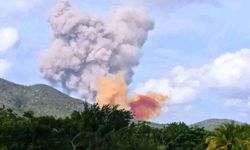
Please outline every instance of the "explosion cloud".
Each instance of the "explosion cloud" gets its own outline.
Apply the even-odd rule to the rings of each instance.
[[[130,109],[133,113],[135,117],[135,119],[140,120],[147,120],[151,118],[159,115],[161,111],[162,105],[168,98],[168,97],[159,93],[150,92],[144,95],[137,95],[130,100],[129,103]]]
[[[95,99],[100,106],[109,105],[119,105],[120,109],[130,110],[138,120],[147,120],[159,114],[161,110],[162,103],[168,98],[163,95],[155,93],[149,93],[145,95],[137,95],[132,98],[128,98],[128,85],[131,81],[133,74],[132,68],[139,64],[140,50],[147,39],[148,32],[153,29],[154,25],[144,9],[131,7],[117,7],[111,11],[105,20],[87,13],[76,10],[72,8],[67,0],[61,0],[52,11],[49,18],[49,22],[53,30],[54,34],[53,39],[48,49],[41,55],[40,70],[44,77],[53,84],[61,84],[63,88],[69,92],[76,92],[87,100],[91,99]]]
[[[121,72],[116,75],[115,75],[104,77],[99,78],[99,87],[97,96],[96,101],[100,106],[107,105],[118,105],[122,109],[130,110],[134,115],[135,119],[140,120],[147,120],[160,114],[162,105],[167,99],[167,96],[161,94],[155,93],[152,92],[145,95],[137,95],[132,98],[128,98],[127,96],[128,92],[128,88],[126,83],[125,81],[125,77],[124,72]]]
[[[133,67],[139,64],[140,50],[147,39],[149,31],[153,29],[154,24],[143,8],[125,7],[115,7],[105,19],[100,18],[84,12],[73,9],[67,0],[61,0],[49,15],[49,22],[52,28],[54,34],[53,39],[48,49],[42,53],[40,60],[40,70],[44,78],[45,78],[53,84],[60,84],[68,92],[76,92],[84,98],[88,100],[95,98],[97,91],[97,78],[103,76],[103,77],[115,74],[124,69],[126,81],[126,83],[129,84],[133,75]]]
[[[159,114],[160,112],[160,106],[158,102],[154,99],[148,96],[140,95],[139,94],[138,99],[137,99],[134,101],[129,103],[130,105],[131,113],[132,111],[134,115],[137,120],[146,120],[154,116]]]

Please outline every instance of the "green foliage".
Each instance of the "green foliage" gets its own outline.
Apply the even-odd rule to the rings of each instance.
[[[206,142],[208,145],[208,150],[249,150],[250,148],[250,126],[248,125],[236,125],[236,124],[232,122],[233,123],[228,123],[221,126],[215,129],[214,133],[211,136],[207,137]]]
[[[84,111],[79,112],[75,111],[69,117],[63,118],[56,118],[52,116],[36,117],[31,111],[25,112],[22,116],[15,114],[12,110],[4,108],[0,109],[0,150],[202,150],[206,149],[208,144],[208,149],[214,150],[225,147],[225,143],[231,143],[232,150],[244,150],[249,148],[250,127],[246,125],[238,126],[233,124],[225,125],[219,128],[213,133],[206,131],[202,128],[190,127],[183,123],[174,123],[166,125],[164,128],[154,128],[145,122],[139,122],[135,123],[130,112],[124,110],[120,110],[116,107],[112,107],[108,106],[100,107],[97,105],[90,105],[86,103],[84,105]],[[205,142],[206,138],[207,145]]]
[[[162,148],[168,150],[192,150],[205,149],[205,144],[204,146],[203,141],[208,132],[201,128],[197,128],[189,127],[185,124],[183,123],[172,123],[162,129],[158,129],[156,136],[158,142],[159,140],[160,144],[161,146],[162,144]]]
[[[113,107],[105,106],[101,108],[96,105],[90,105],[86,103],[84,106],[84,111],[80,112],[73,112],[71,116],[64,119],[58,119],[52,116],[40,117],[35,117],[33,113],[29,111],[24,113],[23,116],[19,116],[13,112],[9,109],[0,109],[0,149],[21,150],[31,149],[50,150],[66,150],[75,149],[73,150],[84,149],[94,150],[97,149],[109,149],[109,145],[106,143],[110,143],[111,138],[111,134],[113,134],[124,128],[129,127],[132,117],[131,113],[127,111],[123,110],[118,110],[117,107]]]

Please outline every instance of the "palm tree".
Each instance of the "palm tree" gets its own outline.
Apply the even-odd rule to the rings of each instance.
[[[235,123],[231,122],[232,123],[225,124],[215,129],[214,133],[213,135],[206,138],[206,142],[208,145],[207,150],[248,150],[250,145],[250,133],[248,133],[249,129],[249,126],[245,125],[236,125]]]
[[[250,126],[248,125],[241,125],[239,129],[240,138],[241,140],[239,142],[241,147],[239,148],[246,150],[244,149],[249,150],[250,148]]]

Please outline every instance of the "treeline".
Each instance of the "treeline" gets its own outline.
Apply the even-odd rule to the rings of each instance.
[[[152,128],[146,123],[141,122],[135,123],[130,112],[123,110],[118,110],[117,107],[112,107],[106,106],[101,108],[96,105],[91,105],[85,104],[83,112],[73,112],[70,117],[63,118],[56,118],[52,116],[39,117],[35,117],[32,112],[27,112],[20,116],[14,113],[12,110],[4,108],[0,109],[0,150],[206,150],[250,150],[250,127],[247,125],[236,125],[232,123],[224,125],[212,132],[207,131],[201,128],[190,127],[183,123],[175,123],[169,124],[162,128]]]

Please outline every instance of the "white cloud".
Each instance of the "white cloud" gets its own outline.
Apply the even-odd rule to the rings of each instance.
[[[143,84],[139,84],[137,87],[136,92],[139,93],[143,93],[151,91],[156,92],[163,93],[169,96],[170,100],[168,104],[170,105],[174,105],[186,103],[192,101],[196,96],[196,91],[192,87],[184,86],[179,87],[172,85],[170,81],[167,79],[161,79],[159,80],[153,79]]]
[[[5,27],[7,28],[0,28],[0,52],[5,52],[9,49],[13,47],[18,42],[19,38],[18,32],[15,28],[9,27]]]
[[[43,1],[44,0],[5,0],[4,2],[1,0],[0,1],[0,11],[1,9],[0,17],[4,17],[14,13],[21,12],[26,12],[33,8],[35,5]]]
[[[7,27],[5,28],[0,28],[0,54],[3,54],[8,50],[14,47],[17,43],[19,39],[19,37],[17,29],[11,27]],[[10,67],[11,65],[8,61],[4,59],[0,59],[0,77],[3,77],[6,73]]]
[[[165,79],[152,79],[145,83],[138,85],[135,91],[140,92],[145,92],[150,91],[161,92],[165,94],[169,95],[170,99],[169,104],[182,104],[194,101],[200,96],[200,94],[204,92],[209,93],[212,95],[218,95],[225,99],[247,99],[250,95],[250,56],[250,49],[242,49],[234,53],[226,53],[215,59],[212,63],[206,64],[198,68],[189,68],[187,69],[181,66],[175,67],[168,75]],[[244,102],[247,104],[247,101]],[[236,103],[236,101],[233,102]]]
[[[1,59],[0,60],[0,77],[4,76],[6,72],[7,72],[10,67],[10,63],[8,61]]]
[[[152,6],[152,4],[156,5],[160,7],[165,7],[163,6],[172,7],[178,7],[190,4],[209,4],[217,6],[221,4],[217,1],[219,0],[128,0],[126,1],[122,0],[118,0],[120,2],[129,2],[140,3],[144,3]],[[117,1],[117,0],[109,0],[112,2]]]
[[[172,7],[179,7],[191,4],[210,4],[216,6],[220,6],[220,4],[218,0],[156,0],[152,1],[146,0],[140,0],[146,3],[151,4],[151,5],[154,4],[158,5],[160,7],[165,7],[163,6]]]
[[[226,100],[225,101],[224,106],[229,107],[235,106],[240,104],[241,105],[243,101],[240,99],[228,99]]]
[[[233,111],[238,113],[242,117],[250,116],[250,97],[244,99],[240,99],[234,98],[226,99],[224,103],[224,107],[229,110],[233,110]]]

